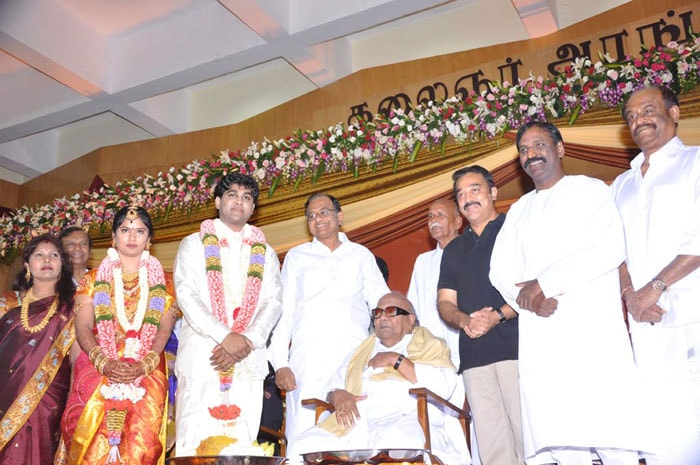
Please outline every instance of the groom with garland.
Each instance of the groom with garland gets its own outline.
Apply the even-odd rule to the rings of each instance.
[[[182,239],[174,264],[174,276],[178,305],[184,315],[175,367],[178,383],[176,402],[176,456],[215,455],[230,446],[242,451],[249,450],[252,442],[257,436],[261,417],[264,379],[268,372],[266,344],[269,335],[281,314],[281,296],[280,265],[276,253],[265,241],[265,236],[260,229],[246,223],[253,213],[259,194],[258,184],[252,177],[238,173],[231,173],[223,177],[215,187],[214,196],[219,219],[203,221],[199,231]]]

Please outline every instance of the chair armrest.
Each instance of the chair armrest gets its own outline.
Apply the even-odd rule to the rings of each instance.
[[[457,417],[465,437],[466,445],[471,451],[471,445],[468,426],[471,419],[468,405],[465,397],[464,409],[458,407],[426,388],[422,387],[418,388],[409,388],[409,394],[416,397],[417,403],[417,413],[419,422],[426,438],[425,448],[431,450],[431,443],[429,422],[428,415],[428,401],[436,406],[445,414]]]
[[[419,388],[413,388],[409,389],[409,394],[415,396],[417,399],[424,398],[439,408],[446,414],[457,417],[461,417],[467,420],[467,423],[470,419],[470,411],[458,407],[443,398],[437,394],[426,388],[421,387]]]
[[[315,398],[309,399],[303,399],[301,402],[302,406],[308,407],[309,406],[313,406],[315,409],[315,422],[317,422],[321,414],[325,411],[335,412],[335,409],[333,405],[325,401]]]

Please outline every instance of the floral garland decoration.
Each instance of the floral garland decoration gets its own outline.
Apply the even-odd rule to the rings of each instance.
[[[213,313],[216,318],[230,328],[236,333],[240,333],[246,329],[256,309],[261,289],[265,262],[266,243],[264,233],[257,227],[249,225],[251,234],[244,236],[243,243],[251,248],[246,283],[241,306],[233,310],[233,319],[231,323],[226,307],[226,302],[224,288],[223,268],[221,258],[221,247],[228,247],[228,243],[224,240],[220,240],[216,234],[214,220],[204,220],[200,227],[200,238],[204,247],[207,281]],[[233,369],[219,372],[221,393],[227,391],[231,388]]]
[[[142,252],[139,262],[139,285],[141,294],[133,320],[129,322],[124,308],[122,266],[117,251],[110,247],[106,258],[102,260],[98,269],[95,284],[94,302],[96,319],[98,342],[108,359],[134,362],[142,360],[151,347],[159,327],[166,300],[166,289],[164,273],[160,262],[146,251]],[[144,397],[145,391],[141,384],[142,377],[130,383],[115,383],[109,380],[101,387],[100,391],[105,400],[105,421],[110,449],[107,464],[121,463],[119,448],[127,415],[134,405]],[[114,281],[115,301],[117,320],[126,333],[124,352],[120,357],[116,341],[116,322],[111,310],[113,303],[111,298],[112,284]]]
[[[465,93],[440,102],[430,101],[405,110],[399,108],[386,116],[378,114],[370,121],[362,121],[347,126],[339,123],[325,129],[299,131],[282,139],[253,142],[247,148],[233,151],[225,150],[210,160],[195,160],[181,168],[121,181],[112,186],[104,186],[96,192],[85,192],[57,199],[43,206],[23,206],[14,213],[0,218],[0,261],[10,263],[33,233],[58,233],[65,227],[78,223],[96,228],[110,221],[118,209],[134,201],[155,213],[155,221],[167,222],[171,210],[187,211],[204,206],[211,200],[211,189],[221,175],[236,171],[250,175],[269,188],[270,197],[279,184],[292,183],[296,188],[304,178],[315,182],[323,173],[350,172],[357,178],[362,168],[373,171],[387,161],[397,170],[400,155],[405,155],[409,162],[413,162],[422,148],[438,148],[442,154],[448,137],[461,145],[499,137],[509,130],[516,130],[530,120],[568,117],[570,125],[582,114],[594,108],[619,108],[627,95],[645,85],[666,85],[681,93],[687,93],[700,85],[700,38],[694,35],[684,43],[673,42],[645,50],[640,57],[621,57],[617,59],[602,54],[597,62],[587,57],[579,57],[554,77],[530,76],[515,83],[493,82],[481,94]]]

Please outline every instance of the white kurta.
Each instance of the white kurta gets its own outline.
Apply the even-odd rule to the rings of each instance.
[[[631,169],[618,177],[612,185],[616,202],[624,223],[627,252],[627,265],[635,290],[643,287],[678,255],[700,255],[700,147],[685,146],[677,137],[650,156],[650,166],[643,177],[640,173],[645,154],[640,154],[631,162]],[[644,376],[644,381],[653,391],[663,393],[663,408],[659,409],[661,425],[659,432],[660,448],[658,462],[649,457],[648,463],[672,465],[690,463],[700,463],[700,287],[700,269],[671,285],[661,296],[658,303],[666,312],[660,324],[638,323],[630,317],[630,324],[636,361]]]
[[[446,324],[440,317],[437,307],[437,286],[439,278],[441,261],[443,249],[438,245],[435,249],[421,254],[416,258],[407,295],[408,299],[413,304],[421,326],[428,328],[435,336],[445,339],[451,352],[451,359],[456,368],[460,366],[459,347],[459,331]]]
[[[288,366],[296,376],[297,389],[286,393],[286,434],[288,442],[292,443],[298,433],[314,425],[314,409],[301,407],[301,399],[324,397],[324,387],[347,355],[355,349],[369,334],[370,321],[369,310],[375,307],[379,299],[389,291],[371,252],[363,246],[349,241],[344,233],[340,233],[341,246],[332,251],[315,239],[311,242],[290,249],[285,258],[282,271],[283,295],[283,314],[273,333],[269,350],[271,362],[275,370]]]
[[[232,331],[212,314],[210,297],[208,289],[204,251],[199,232],[185,237],[180,245],[174,267],[174,276],[178,305],[184,315],[175,367],[178,384],[176,403],[176,455],[181,456],[194,455],[202,439],[224,433],[221,422],[210,415],[208,408],[222,403],[218,374],[211,365],[209,359],[213,349]],[[268,372],[266,344],[270,333],[281,314],[281,285],[278,257],[269,244],[266,249],[262,285],[256,310],[246,330],[241,332],[256,346],[249,356],[235,365],[233,384],[226,403],[234,403],[242,409],[233,429],[225,432],[235,435],[241,444],[248,445],[257,437],[262,407],[263,381]],[[250,256],[250,247],[242,246],[241,233],[235,233],[218,220],[214,220],[217,236],[229,242],[229,253],[222,252],[224,276],[238,306],[243,293]],[[232,312],[235,307],[227,302],[227,310]],[[248,234],[246,225],[242,233]]]
[[[630,344],[624,323],[619,292],[618,266],[625,258],[622,224],[608,188],[603,182],[582,176],[566,176],[550,189],[528,193],[512,205],[495,243],[491,264],[490,280],[520,316],[519,363],[525,457],[530,459],[547,447],[591,447],[642,450],[649,444],[644,432],[650,425],[640,415],[645,407],[636,401],[639,390]],[[517,307],[518,283],[537,279],[546,297],[558,299],[558,309],[550,318],[543,318]]]
[[[416,399],[408,393],[410,388],[424,387],[445,398],[450,396],[458,381],[458,377],[452,368],[439,368],[419,364],[415,364],[417,383],[413,384],[404,379],[390,379],[374,380],[369,377],[384,370],[367,367],[363,373],[363,394],[367,395],[366,399],[358,402],[360,418],[348,434],[338,437],[319,427],[313,427],[303,432],[290,447],[289,457],[293,464],[301,462],[300,454],[317,451],[385,448],[408,449],[424,449],[425,437],[418,421]],[[472,463],[465,447],[455,450],[451,443],[460,442],[466,446],[463,434],[459,431],[459,437],[447,437],[444,415],[433,405],[429,403],[429,414],[431,438],[434,453],[449,465],[464,465]],[[348,365],[352,357],[348,356],[326,386],[325,391],[345,388],[345,381]],[[392,347],[384,347],[377,337],[374,348],[370,358],[380,352],[394,352],[406,354],[406,349],[413,336],[409,334]]]

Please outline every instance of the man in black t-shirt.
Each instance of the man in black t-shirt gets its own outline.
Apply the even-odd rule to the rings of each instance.
[[[468,226],[460,236],[448,244],[443,253],[438,288],[438,307],[441,318],[454,328],[461,330],[459,343],[460,359],[459,371],[463,377],[467,396],[473,416],[479,455],[483,465],[502,464],[524,464],[518,376],[518,315],[505,301],[489,280],[491,254],[496,237],[506,217],[494,210],[497,191],[491,174],[481,166],[470,166],[453,172],[453,191],[460,212],[468,222]]]

